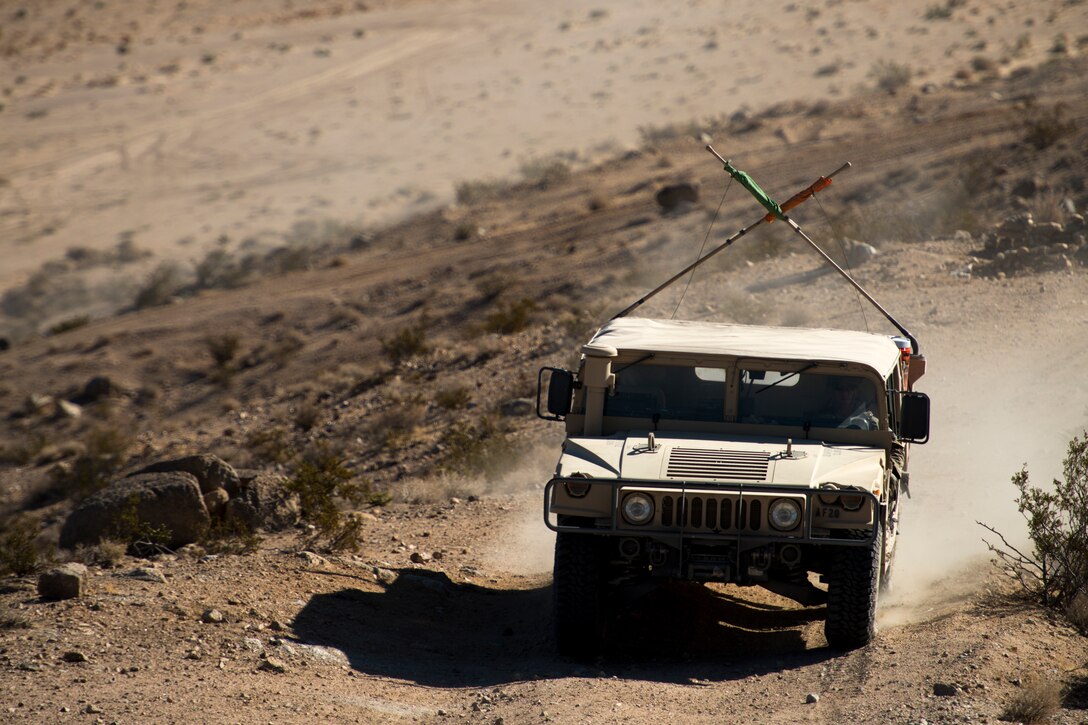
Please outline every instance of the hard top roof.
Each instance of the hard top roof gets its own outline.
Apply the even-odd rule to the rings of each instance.
[[[900,351],[891,337],[879,334],[845,330],[755,326],[710,322],[660,320],[637,318],[619,318],[606,323],[591,339],[590,344],[610,346],[620,352],[675,353],[702,355],[722,355],[804,361],[850,362],[867,366],[883,377],[887,376],[900,358]]]

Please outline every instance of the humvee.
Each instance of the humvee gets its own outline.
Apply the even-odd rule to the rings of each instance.
[[[833,648],[851,649],[866,645],[874,636],[877,598],[890,577],[899,525],[900,504],[909,487],[908,444],[928,441],[930,399],[912,388],[926,368],[916,340],[900,326],[904,336],[844,330],[787,328],[625,317],[632,306],[600,328],[582,348],[577,371],[544,367],[538,376],[537,411],[542,418],[564,422],[566,435],[553,478],[544,487],[544,518],[555,533],[554,596],[557,645],[562,654],[581,657],[599,652],[609,618],[612,590],[625,584],[664,579],[758,585],[807,605],[826,601],[825,638]]]

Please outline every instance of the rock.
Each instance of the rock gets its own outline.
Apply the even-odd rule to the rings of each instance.
[[[96,376],[88,380],[81,392],[76,396],[70,399],[74,402],[81,405],[85,405],[103,400],[112,397],[122,395],[125,391],[111,379],[105,376]]]
[[[75,420],[80,418],[82,414],[82,407],[76,404],[66,400],[58,400],[56,408],[56,417]]]
[[[305,561],[306,565],[315,568],[324,568],[328,566],[329,562],[321,556],[309,551],[300,551],[297,556]]]
[[[78,545],[95,545],[105,538],[119,537],[130,540],[135,532],[131,531],[133,514],[140,525],[164,532],[164,544],[173,550],[196,541],[208,528],[210,521],[196,478],[190,473],[175,471],[132,475],[114,482],[105,489],[92,495],[70,513],[60,532],[60,547],[71,549]]]
[[[100,714],[104,711],[93,704],[89,704],[84,708],[83,712],[87,714]]]
[[[43,599],[52,600],[61,600],[82,597],[87,580],[88,567],[77,563],[67,563],[42,573],[39,577],[38,584],[38,593]]]
[[[935,696],[944,697],[956,696],[959,692],[959,688],[952,684],[939,682],[934,684],[933,689],[933,693]]]
[[[662,187],[655,195],[655,201],[665,213],[683,210],[698,201],[698,188],[691,183],[679,183]]]
[[[296,525],[300,519],[301,511],[297,495],[286,489],[287,479],[283,476],[267,473],[259,473],[250,478],[241,478],[239,495],[227,502],[224,515],[228,523],[234,523],[250,530],[263,529],[274,531],[290,528]]]
[[[156,583],[166,583],[166,577],[162,571],[154,567],[138,567],[125,575],[131,578]]]
[[[62,656],[62,660],[71,663],[80,663],[89,661],[87,656],[83,652],[77,651],[67,651]]]
[[[503,416],[510,417],[515,417],[532,415],[535,411],[535,402],[525,398],[519,398],[504,402],[500,406],[500,412]]]
[[[207,494],[219,488],[225,489],[229,494],[234,495],[240,490],[239,478],[234,468],[217,456],[205,454],[199,454],[176,459],[157,462],[137,471],[130,475],[164,472],[187,472],[197,479],[202,494]]]
[[[875,247],[867,243],[847,238],[843,238],[843,242],[846,252],[846,257],[848,265],[852,267],[860,266],[877,255],[879,252]]]
[[[223,518],[230,497],[226,490],[221,488],[219,488],[204,494],[203,499],[206,508],[211,518],[216,519]]]
[[[430,554],[423,552],[415,551],[410,556],[410,560],[414,563],[420,564],[429,562],[432,558]]]
[[[216,609],[206,609],[201,616],[201,622],[208,624],[216,624],[223,623],[225,620],[223,613]]]
[[[280,674],[286,673],[288,668],[285,663],[278,659],[273,657],[268,657],[262,661],[258,667],[258,670],[272,672]]]
[[[286,631],[287,627],[280,621],[275,619],[270,622],[269,627],[272,631],[281,632]]]
[[[386,586],[390,586],[396,581],[398,577],[397,573],[385,568],[376,567],[374,571],[377,581]]]
[[[808,693],[805,700],[806,704],[815,704],[819,702],[820,698],[819,694],[815,693]]]

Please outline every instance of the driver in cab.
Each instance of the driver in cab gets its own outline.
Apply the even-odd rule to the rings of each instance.
[[[838,428],[865,430],[875,430],[878,426],[878,420],[875,414],[876,403],[872,384],[863,378],[835,376],[828,381],[828,392],[825,415]]]

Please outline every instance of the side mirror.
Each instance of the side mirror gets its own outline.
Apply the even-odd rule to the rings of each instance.
[[[536,408],[537,416],[546,420],[561,421],[571,411],[573,391],[575,387],[574,374],[569,371],[557,368],[544,367],[539,370],[538,377],[537,402]],[[545,372],[551,372],[548,382],[546,406],[547,416],[542,413],[540,407]]]
[[[926,394],[917,392],[906,392],[902,393],[900,428],[900,440],[922,444],[927,442],[929,438],[930,410],[930,400]]]

